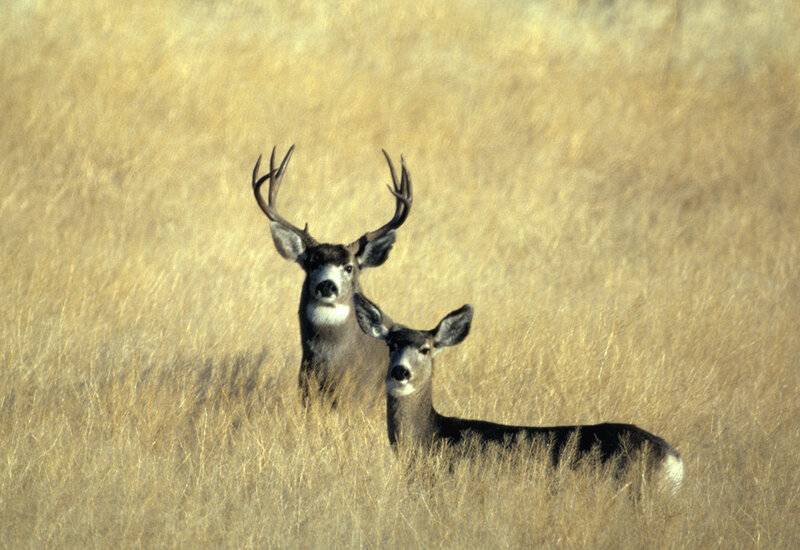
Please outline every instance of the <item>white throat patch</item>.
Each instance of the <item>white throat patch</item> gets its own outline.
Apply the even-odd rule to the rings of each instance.
[[[349,305],[343,304],[321,305],[312,303],[307,305],[305,312],[307,319],[313,324],[318,326],[323,325],[339,325],[345,322],[349,315],[351,309]]]
[[[399,381],[389,378],[386,382],[386,389],[389,394],[394,397],[401,397],[410,395],[416,392],[416,388],[409,381]]]

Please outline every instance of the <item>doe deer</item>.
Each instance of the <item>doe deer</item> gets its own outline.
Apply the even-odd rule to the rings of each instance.
[[[359,276],[363,269],[383,265],[396,239],[396,231],[408,217],[413,201],[411,179],[402,156],[400,180],[388,154],[383,150],[393,182],[389,189],[395,199],[394,216],[380,228],[366,233],[350,244],[336,244],[320,243],[310,235],[307,223],[302,230],[283,218],[277,211],[277,195],[294,148],[292,144],[277,169],[275,165],[275,147],[271,152],[269,172],[259,177],[260,156],[253,169],[252,186],[257,203],[270,221],[271,234],[276,248],[283,258],[297,263],[306,273],[300,296],[299,311],[302,357],[298,381],[304,405],[308,405],[312,393],[324,395],[333,405],[346,392],[354,400],[374,400],[381,395],[383,368],[387,355],[385,347],[359,330],[353,311],[353,295],[360,291]],[[268,198],[262,197],[261,186],[269,181]]]
[[[432,395],[433,357],[443,348],[461,343],[469,334],[473,313],[471,305],[465,305],[445,316],[433,330],[416,330],[393,322],[371,301],[358,294],[354,299],[358,322],[363,331],[387,344],[390,356],[386,376],[387,422],[389,443],[395,448],[400,445],[429,450],[440,444],[457,447],[475,439],[482,449],[489,443],[495,443],[507,448],[525,442],[550,445],[552,462],[557,465],[562,456],[571,453],[574,460],[595,455],[603,464],[613,460],[619,473],[645,453],[647,474],[659,472],[662,484],[675,491],[683,480],[683,463],[677,450],[661,438],[631,424],[605,423],[600,424],[546,427],[513,426],[478,420],[449,417],[439,414],[433,406]]]

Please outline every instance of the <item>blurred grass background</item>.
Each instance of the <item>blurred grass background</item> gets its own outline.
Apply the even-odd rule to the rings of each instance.
[[[19,546],[336,546],[796,547],[800,541],[800,471],[798,467],[800,363],[800,8],[795,1],[630,2],[380,3],[146,2],[128,7],[101,0],[73,3],[15,0],[0,7],[0,249],[0,450],[0,545]],[[296,315],[302,272],[278,256],[249,188],[249,173],[259,152],[298,143],[281,198],[284,212],[324,241],[347,242],[386,220],[393,208],[380,148],[406,156],[415,185],[415,207],[387,264],[364,277],[365,291],[398,321],[424,328],[464,302],[475,304],[476,318],[470,339],[439,359],[434,397],[441,412],[522,424],[630,421],[667,438],[684,453],[688,477],[679,498],[615,499],[615,487],[584,472],[550,475],[533,465],[480,462],[430,485],[408,484],[387,445],[382,411],[302,415],[294,388],[300,352]]]

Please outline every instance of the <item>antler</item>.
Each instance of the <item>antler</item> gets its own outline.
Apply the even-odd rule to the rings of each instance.
[[[270,158],[270,170],[266,175],[258,176],[262,156],[260,155],[253,169],[252,182],[253,191],[257,202],[264,214],[272,221],[297,234],[307,246],[318,244],[308,232],[308,224],[303,230],[289,222],[277,212],[277,195],[289,160],[294,150],[293,144],[284,157],[279,167],[275,170],[275,162],[276,148],[273,147]],[[269,179],[268,201],[265,201],[260,190],[263,183]]]
[[[390,191],[396,200],[396,208],[393,217],[384,225],[377,229],[362,236],[359,240],[368,242],[372,241],[401,226],[407,218],[411,208],[413,200],[413,193],[410,175],[405,165],[405,160],[401,154],[401,174],[400,181],[398,182],[396,170],[391,159],[386,151],[382,150],[388,164],[392,180],[392,185],[388,187]]]

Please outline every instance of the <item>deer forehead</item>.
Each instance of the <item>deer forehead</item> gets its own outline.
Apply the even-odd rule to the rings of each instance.
[[[344,266],[325,264],[309,272],[308,277],[311,284],[315,285],[323,281],[328,280],[334,282],[340,289],[345,281],[345,273]]]
[[[413,367],[418,361],[420,355],[416,348],[410,347],[406,347],[393,350],[390,354],[390,367],[401,365],[408,367]]]
[[[311,248],[306,253],[305,267],[310,271],[325,265],[342,266],[352,262],[352,255],[345,246],[341,245],[327,244],[322,244]]]
[[[390,365],[403,365],[409,367],[417,366],[424,363],[427,357],[418,351],[429,344],[429,336],[424,332],[402,328],[396,329],[389,335],[388,341],[390,346]]]
[[[419,348],[428,343],[430,336],[426,331],[413,330],[402,326],[395,326],[391,331],[387,337],[387,342],[389,346],[396,349],[407,348]]]

